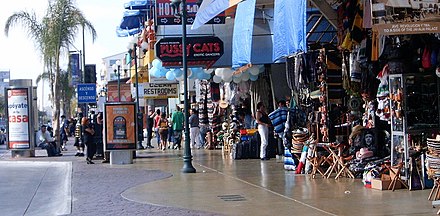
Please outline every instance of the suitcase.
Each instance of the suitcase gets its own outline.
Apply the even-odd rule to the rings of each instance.
[[[274,134],[269,134],[268,140],[268,144],[266,148],[266,157],[271,158],[275,158],[277,153],[277,149],[278,143],[277,139],[272,135]]]
[[[256,136],[253,136],[250,140],[249,146],[250,148],[250,158],[253,159],[259,159],[260,157],[260,146],[258,140]]]
[[[248,141],[243,141],[233,144],[232,157],[232,158],[236,160],[241,159],[248,159],[250,154],[250,142]]]

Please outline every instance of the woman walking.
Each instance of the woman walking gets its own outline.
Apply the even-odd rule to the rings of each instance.
[[[94,164],[94,162],[92,160],[94,155],[96,151],[96,144],[94,141],[94,136],[95,132],[92,125],[91,125],[89,120],[87,117],[83,117],[81,123],[82,123],[83,131],[84,142],[87,148],[87,156],[86,158],[87,164]]]
[[[159,127],[160,143],[160,147],[164,152],[166,149],[167,144],[168,128],[168,121],[165,113],[162,113],[159,122]]]

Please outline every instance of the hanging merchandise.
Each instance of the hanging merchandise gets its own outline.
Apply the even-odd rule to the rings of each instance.
[[[237,5],[237,8],[234,25],[232,45],[232,68],[238,68],[251,63],[251,57],[252,45],[254,22],[256,0],[247,0]],[[242,81],[247,81],[246,79]]]

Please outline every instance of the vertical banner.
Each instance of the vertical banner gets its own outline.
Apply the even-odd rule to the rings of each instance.
[[[135,103],[106,103],[104,106],[104,134],[106,134],[104,142],[106,152],[107,151],[112,150],[127,150],[136,149],[136,144],[137,140],[136,133],[136,117],[135,113],[136,109]]]
[[[72,79],[71,80],[70,86],[75,86],[80,83],[81,83],[81,79],[80,62],[80,54],[78,53],[74,53],[69,55],[69,66],[71,74]]]
[[[234,25],[233,36],[232,59],[232,68],[238,68],[247,64],[251,63],[252,39],[253,30],[254,26],[254,21],[256,0],[246,0],[238,5]]]
[[[31,94],[29,88],[7,88],[6,91],[7,98],[6,101],[7,108],[8,126],[8,149],[14,150],[21,149],[31,149],[31,124],[29,123],[30,117]]]

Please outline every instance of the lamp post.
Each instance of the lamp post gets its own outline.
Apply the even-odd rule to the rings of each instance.
[[[190,146],[189,125],[189,114],[188,91],[188,70],[187,59],[186,40],[187,34],[186,30],[187,18],[187,7],[186,0],[171,0],[171,4],[178,8],[179,4],[181,6],[182,36],[182,63],[183,67],[184,87],[184,99],[185,133],[185,141],[183,161],[184,162],[183,167],[181,171],[184,173],[195,173],[196,171],[192,164],[192,158]]]
[[[143,133],[139,131],[142,126],[142,113],[140,112],[139,103],[139,80],[138,76],[137,53],[138,41],[137,36],[135,36],[130,40],[129,49],[130,54],[133,53],[134,65],[135,69],[135,80],[136,100],[136,113],[137,119],[136,130],[136,134],[138,139],[137,146],[138,149],[143,149],[142,142],[139,137]]]
[[[121,95],[120,94],[120,70],[121,64],[120,60],[117,60],[115,64],[112,65],[112,68],[117,76],[118,86],[118,102],[120,102]]]

